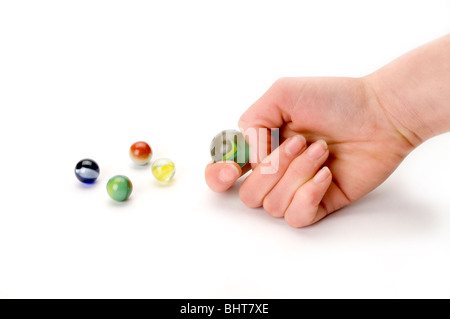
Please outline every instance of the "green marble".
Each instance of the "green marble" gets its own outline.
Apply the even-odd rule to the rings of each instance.
[[[107,185],[107,191],[109,195],[112,199],[120,202],[128,199],[132,192],[133,187],[131,181],[125,176],[120,175],[112,177],[108,182]]]
[[[234,161],[241,167],[247,164],[249,160],[249,147],[244,137],[241,132],[234,130],[224,130],[216,135],[213,139],[210,146],[210,150],[211,156],[214,162],[227,161]]]

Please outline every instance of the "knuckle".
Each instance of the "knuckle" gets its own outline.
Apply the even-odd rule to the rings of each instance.
[[[238,127],[241,129],[245,129],[247,126],[247,121],[246,117],[247,112],[243,113],[239,119],[238,123]]]
[[[305,212],[299,211],[295,212],[293,212],[285,215],[285,219],[286,223],[292,227],[297,228],[303,228],[309,226],[313,223],[314,219],[314,214],[310,214],[304,211]]]
[[[301,201],[303,202],[305,206],[309,207],[313,207],[317,205],[320,202],[321,198],[320,193],[318,189],[311,189],[298,193],[300,194],[297,195],[301,197]]]
[[[261,201],[258,200],[254,197],[253,192],[248,191],[245,187],[241,187],[239,191],[239,196],[242,202],[247,206],[251,208],[254,208],[261,207]]]
[[[270,88],[269,91],[274,94],[281,97],[289,95],[290,87],[292,87],[292,83],[293,79],[288,77],[279,77],[273,84]]]
[[[282,88],[286,86],[290,81],[291,80],[287,77],[281,77],[277,79],[272,86],[272,88]]]
[[[284,213],[284,212],[280,210],[279,205],[277,205],[268,197],[266,197],[263,201],[263,207],[264,209],[270,216],[275,217],[283,217]]]

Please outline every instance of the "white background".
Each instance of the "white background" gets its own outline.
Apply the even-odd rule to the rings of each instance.
[[[280,76],[360,76],[370,73],[403,53],[450,31],[450,1],[83,1],[0,1],[0,143],[1,147],[0,220],[0,298],[369,298],[450,297],[450,170],[448,166],[450,139],[448,134],[430,140],[412,153],[395,173],[378,190],[314,226],[299,230],[288,227],[282,219],[272,219],[261,209],[249,209],[237,198],[238,185],[223,195],[210,192],[204,181],[204,166],[209,160],[209,142],[221,129],[236,128],[239,117]],[[156,157],[169,157],[178,165],[174,183],[162,187],[153,179],[149,167],[135,168],[128,156],[128,147],[137,140],[149,141]],[[115,174],[129,175],[135,189],[128,203],[114,203],[106,193],[106,181]],[[74,177],[74,165],[85,156],[95,159],[102,169],[96,185],[84,188]]]

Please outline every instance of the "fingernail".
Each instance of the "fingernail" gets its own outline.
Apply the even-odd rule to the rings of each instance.
[[[313,177],[314,182],[318,183],[322,183],[323,182],[328,178],[331,173],[328,167],[324,167]]]
[[[227,165],[220,170],[219,174],[219,178],[221,182],[227,183],[236,180],[239,176],[239,171],[235,166],[231,165]]]
[[[319,159],[326,151],[328,147],[325,141],[323,140],[318,140],[309,147],[307,151],[307,155],[312,159]]]
[[[291,137],[286,143],[285,148],[285,152],[289,155],[294,155],[298,154],[305,144],[305,141],[303,137],[299,135],[298,135]]]

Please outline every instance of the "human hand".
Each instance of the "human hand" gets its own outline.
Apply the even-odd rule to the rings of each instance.
[[[262,163],[260,157],[239,190],[240,198],[249,207],[263,207],[272,216],[285,218],[288,224],[295,227],[303,227],[314,223],[331,213],[360,198],[378,186],[391,174],[413,147],[387,117],[374,92],[364,79],[340,78],[285,78],[279,80],[253,105],[242,115],[239,124],[244,133],[250,129],[264,129],[279,128],[280,147],[272,152]],[[219,192],[225,191],[245,172],[235,163],[214,163],[207,166],[205,174],[207,183],[212,190]],[[270,139],[258,138],[256,142],[249,140],[251,150],[266,150],[270,144]],[[264,167],[270,166],[277,155],[278,170],[271,174],[264,174]]]
[[[253,170],[242,184],[239,192],[241,200],[249,207],[263,207],[272,216],[285,218],[288,224],[295,227],[308,226],[365,195],[382,183],[414,148],[431,137],[450,131],[450,33],[410,52],[379,70],[363,78],[284,78],[279,80],[255,103],[241,117],[239,125],[244,134],[249,131],[259,132],[257,139],[249,139],[250,151],[258,153],[252,166]],[[205,172],[206,182],[213,191],[220,192],[226,191],[242,175],[250,169],[250,164],[242,169],[235,163],[214,163],[207,166]],[[281,145],[264,160],[264,156],[270,148],[270,133],[263,132],[278,127]],[[267,174],[267,167],[276,164],[272,174]]]

